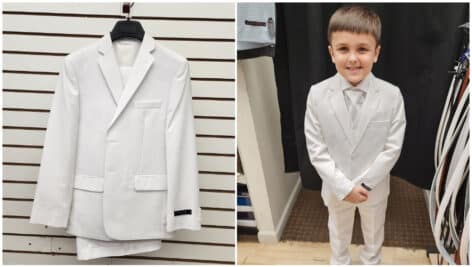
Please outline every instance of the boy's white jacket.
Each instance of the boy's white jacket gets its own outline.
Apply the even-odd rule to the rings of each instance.
[[[66,228],[68,233],[78,236],[102,240],[134,240],[170,238],[172,232],[179,229],[200,230],[200,214],[196,144],[192,108],[189,65],[185,58],[159,45],[149,35],[145,35],[126,85],[122,84],[121,77],[111,40],[107,33],[99,42],[68,55],[65,59],[65,66],[60,74],[49,118],[35,196],[30,222]]]
[[[369,201],[373,203],[388,197],[390,186],[390,172],[398,158],[401,151],[405,130],[406,122],[403,99],[399,88],[387,82],[377,78],[371,73],[367,76],[369,80],[366,98],[358,115],[358,127],[355,133],[350,127],[350,116],[347,109],[341,86],[341,75],[337,74],[311,87],[308,97],[305,118],[305,135],[310,160],[323,181],[322,188],[322,196],[327,206],[332,199],[343,200],[354,186],[363,183],[373,189],[369,194]]]

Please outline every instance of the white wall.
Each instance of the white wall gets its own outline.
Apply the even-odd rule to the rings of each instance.
[[[280,238],[287,220],[301,186],[298,173],[284,173],[284,164],[281,137],[280,114],[279,110],[272,58],[266,57],[260,57],[254,59],[238,60],[238,148],[246,178],[258,229],[258,237],[260,242],[277,242]]]
[[[3,222],[3,259],[5,264],[76,264],[75,238],[68,235],[62,230],[28,223],[39,166],[46,127],[57,76],[66,54],[98,40],[103,35],[108,33],[121,15],[121,3],[8,3],[3,5]],[[193,4],[175,3],[171,4],[135,3],[131,13],[157,41],[188,58],[192,72],[193,104],[196,126],[200,178],[202,217],[202,230],[198,232],[180,231],[172,241],[164,241],[161,250],[151,253],[115,258],[108,258],[79,263],[92,264],[167,264],[234,263],[235,223],[234,184],[235,163],[234,24],[234,3]]]

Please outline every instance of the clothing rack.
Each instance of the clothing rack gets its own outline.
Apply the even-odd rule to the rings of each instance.
[[[468,121],[469,117],[469,67],[470,51],[468,47],[468,38],[464,38],[463,51],[459,57],[452,73],[453,75],[444,107],[437,133],[435,148],[434,161],[436,172],[431,187],[429,203],[429,212],[431,225],[435,242],[441,258],[438,264],[443,264],[444,260],[449,264],[469,264],[469,257],[468,253],[469,243],[469,166],[470,162],[469,155],[469,139],[470,133]],[[467,36],[469,27],[467,23],[459,26]]]

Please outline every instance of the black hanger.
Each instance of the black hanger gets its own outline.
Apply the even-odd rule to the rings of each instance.
[[[124,3],[122,7],[123,9],[123,13],[128,13],[126,20],[121,20],[116,23],[110,33],[111,39],[113,41],[123,38],[133,38],[142,41],[145,33],[140,21],[130,20],[130,12],[131,8],[135,3]]]

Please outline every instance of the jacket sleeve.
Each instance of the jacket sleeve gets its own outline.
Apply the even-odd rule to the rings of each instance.
[[[383,151],[379,154],[367,170],[358,178],[356,180],[360,181],[368,187],[372,189],[382,181],[386,177],[388,177],[390,172],[400,155],[405,133],[406,121],[403,98],[398,87],[397,89],[395,101],[392,114],[392,118],[388,135]]]
[[[305,123],[304,121],[306,143],[310,161],[317,171],[324,183],[334,192],[337,199],[342,201],[352,190],[355,184],[350,180],[348,179],[336,165],[330,155],[322,134],[321,127],[315,109],[316,108],[315,103],[312,98],[312,89],[308,97],[305,115]]]
[[[192,108],[192,96],[190,80],[190,72],[188,62],[185,62],[183,69],[176,79],[170,93],[167,114],[166,147],[167,173],[168,186],[167,207],[167,231],[171,232],[179,229],[200,230],[199,182],[198,175],[195,128]]]
[[[66,58],[66,62],[59,76],[48,121],[44,145],[35,194],[30,221],[32,223],[44,224],[55,227],[67,227],[71,207],[72,197],[72,188],[74,179],[76,155],[79,115],[79,96],[73,71]]]

